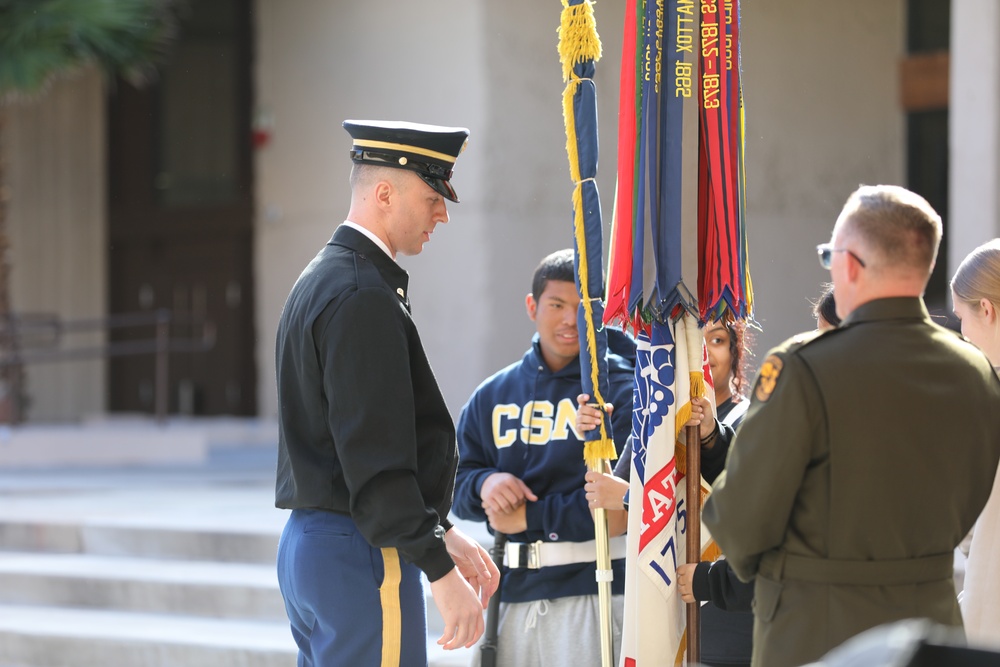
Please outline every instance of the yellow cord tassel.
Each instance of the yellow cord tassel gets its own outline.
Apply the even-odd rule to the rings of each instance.
[[[573,108],[573,100],[581,79],[572,71],[575,65],[589,60],[596,61],[601,57],[602,49],[593,12],[592,2],[586,0],[581,4],[570,6],[567,0],[563,0],[564,9],[561,18],[558,49],[563,70],[563,79],[567,84],[563,96],[563,108],[571,179],[574,184],[572,199],[574,214],[574,230],[579,259],[578,268],[581,298],[587,324],[586,339],[586,351],[590,358],[591,382],[594,394],[592,400],[602,407],[606,402],[600,391],[599,385],[596,334],[593,324],[593,296],[589,292],[589,269],[585,252],[586,244],[582,195],[582,184],[577,147],[576,123]],[[599,429],[600,438],[584,442],[584,459],[589,469],[603,471],[602,461],[617,459],[613,437],[609,436],[606,419],[602,419]]]
[[[602,47],[596,28],[596,21],[593,11],[593,2],[586,0],[579,4],[570,6],[567,0],[563,0],[563,11],[561,15],[561,22],[558,32],[559,36],[558,49],[563,70],[563,80],[568,81],[572,74],[572,69],[575,65],[590,60],[597,62],[602,55]]]
[[[690,371],[690,398],[702,398],[705,394],[704,373],[700,371]],[[692,415],[692,406],[690,401],[679,408],[675,422],[675,436],[680,444],[679,437]]]
[[[593,306],[587,285],[589,272],[585,253],[581,251],[578,270],[581,288],[581,304],[585,311],[587,352],[590,358],[591,383],[594,393],[593,400],[602,407],[606,402],[600,391],[598,371],[596,332],[593,325]],[[613,438],[608,434],[607,419],[605,414],[600,424],[600,438],[586,441],[584,447],[584,459],[589,469],[603,471],[601,460],[616,460],[617,454]],[[573,193],[573,205],[575,212],[575,229],[577,248],[585,247],[582,201],[582,188],[578,184]]]

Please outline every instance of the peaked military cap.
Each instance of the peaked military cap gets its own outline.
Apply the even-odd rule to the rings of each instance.
[[[421,124],[399,121],[344,120],[343,125],[353,139],[351,158],[356,163],[364,163],[412,170],[441,195],[454,202],[460,202],[450,182],[456,160],[464,148],[469,135],[469,129]]]

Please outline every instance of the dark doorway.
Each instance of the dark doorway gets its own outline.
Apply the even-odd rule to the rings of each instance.
[[[942,217],[944,232],[935,267],[928,284],[925,299],[929,310],[939,322],[946,323],[951,319],[947,269],[949,233],[948,209],[949,197],[948,125],[949,121],[948,79],[950,36],[950,0],[907,0],[907,57],[904,61],[902,86],[905,110],[907,114],[907,186],[924,197]]]
[[[156,84],[139,90],[119,81],[109,99],[109,307],[111,315],[168,309],[177,316],[208,322],[215,328],[215,345],[207,351],[170,353],[167,386],[169,413],[201,415],[255,415],[256,409],[252,267],[251,56],[250,3],[245,0],[202,0],[186,4],[178,38]],[[154,355],[113,357],[109,363],[109,407],[111,411],[153,412],[155,404],[156,379]],[[152,329],[111,331],[112,343],[151,337]],[[198,334],[189,326],[172,325],[171,335],[183,338]]]

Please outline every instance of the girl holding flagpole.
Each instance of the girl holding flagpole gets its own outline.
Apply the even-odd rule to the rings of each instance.
[[[739,581],[723,560],[684,565],[678,567],[679,587],[684,602],[694,602],[696,597],[713,603],[702,607],[700,664],[730,667],[749,664],[752,648],[753,619],[750,606],[753,596],[753,586]],[[705,411],[711,411],[711,404],[706,399],[694,399],[691,425],[699,425],[702,445],[702,475],[710,484],[721,473],[730,444],[749,403],[742,394],[747,384],[745,357],[748,351],[745,321],[719,322],[706,324],[704,332],[714,388],[717,419],[704,419]],[[627,509],[623,501],[631,473],[631,457],[623,456],[616,465],[614,475],[587,472],[585,488],[590,508],[603,507],[608,511],[609,534],[614,535],[623,533],[627,524]],[[595,428],[600,417],[598,410],[586,404],[590,397],[582,394],[578,399],[577,430],[584,431]],[[699,582],[694,589],[702,595],[692,596],[692,580]]]

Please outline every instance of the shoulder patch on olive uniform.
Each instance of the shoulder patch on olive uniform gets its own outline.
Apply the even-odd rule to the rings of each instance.
[[[781,371],[783,367],[783,362],[781,358],[772,354],[767,357],[759,372],[754,394],[757,400],[761,402],[765,402],[769,399],[775,388]]]

